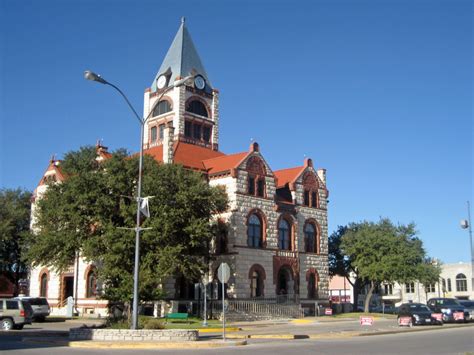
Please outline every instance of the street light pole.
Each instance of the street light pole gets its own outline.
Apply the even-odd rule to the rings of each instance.
[[[472,236],[471,216],[470,213],[470,203],[468,200],[467,203],[468,220],[461,220],[461,228],[466,229],[468,229],[470,239],[471,257],[471,292],[474,292],[474,248]]]
[[[183,85],[195,77],[193,76],[188,76],[182,79],[176,81],[171,85],[164,89],[160,96],[155,101],[146,118],[142,118],[136,111],[124,93],[116,86],[107,81],[97,74],[91,71],[85,71],[84,74],[85,79],[101,83],[112,87],[119,92],[140,123],[140,140],[139,163],[137,194],[136,200],[137,202],[136,223],[135,232],[135,249],[134,272],[133,305],[132,322],[131,329],[138,329],[138,304],[139,294],[138,290],[139,278],[140,239],[140,233],[142,229],[140,226],[140,216],[142,180],[143,160],[144,131],[146,123],[151,116],[155,108],[165,93],[172,89]]]

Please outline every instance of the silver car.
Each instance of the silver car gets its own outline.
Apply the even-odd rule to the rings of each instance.
[[[33,313],[32,309],[28,302],[16,299],[0,299],[0,330],[22,329],[25,324],[31,324]]]
[[[46,317],[50,315],[50,307],[46,298],[42,297],[19,297],[15,298],[17,299],[28,302],[30,304],[33,311],[33,318],[35,321],[42,322],[44,321]]]

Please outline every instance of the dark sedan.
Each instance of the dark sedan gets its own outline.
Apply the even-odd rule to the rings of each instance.
[[[442,317],[444,322],[463,322],[469,320],[469,313],[456,299],[450,298],[431,298],[427,303],[428,307],[432,310],[433,313],[442,313]]]
[[[432,312],[425,304],[417,303],[406,303],[399,306],[398,319],[398,325],[405,325],[409,326],[414,325],[437,324],[443,324],[432,317]]]

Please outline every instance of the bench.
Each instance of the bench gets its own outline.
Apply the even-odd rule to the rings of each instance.
[[[169,320],[184,320],[189,321],[188,317],[188,313],[169,313],[164,317],[166,318],[166,322]]]

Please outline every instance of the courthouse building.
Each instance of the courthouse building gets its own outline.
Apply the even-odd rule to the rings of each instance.
[[[225,187],[230,203],[229,211],[216,217],[225,227],[213,243],[212,252],[216,256],[210,267],[210,282],[217,286],[216,269],[221,262],[229,263],[231,275],[226,291],[228,299],[276,299],[282,297],[297,303],[328,300],[328,242],[326,173],[324,169],[317,169],[311,159],[305,159],[300,166],[275,171],[270,167],[256,141],[239,153],[225,154],[219,150],[220,131],[219,92],[212,84],[206,72],[183,20],[177,33],[151,85],[144,93],[144,117],[154,110],[146,124],[144,152],[160,162],[168,164],[180,164],[187,168],[202,172],[210,185]],[[87,264],[79,256],[68,272],[57,274],[44,266],[31,270],[30,294],[34,296],[46,296],[58,312],[67,296],[74,296],[80,312],[97,314],[105,312],[106,302],[97,298],[93,264]],[[164,286],[170,300],[191,300],[196,298],[194,280],[170,279]],[[35,198],[40,198],[50,180],[61,182],[64,178],[61,172],[61,162],[53,159],[35,192]],[[194,82],[173,88],[161,95],[175,80],[194,75]],[[107,148],[97,145],[98,159],[108,159]],[[212,298],[218,297],[218,287],[214,287]]]

